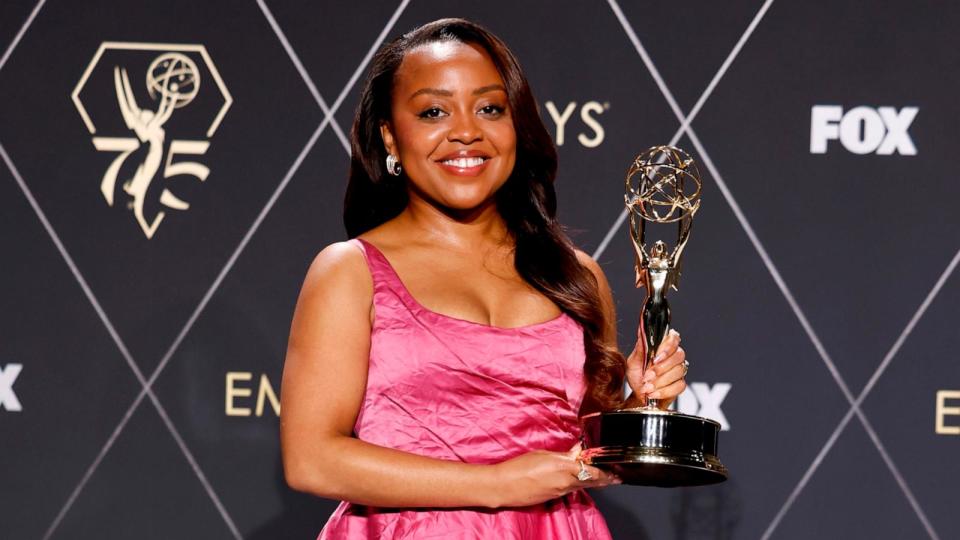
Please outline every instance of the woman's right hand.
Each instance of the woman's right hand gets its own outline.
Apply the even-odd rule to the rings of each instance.
[[[493,468],[495,507],[528,506],[563,496],[571,492],[584,488],[598,488],[623,482],[613,474],[589,465],[583,465],[590,474],[591,480],[581,481],[576,478],[581,468],[578,459],[582,447],[578,444],[568,452],[533,451],[494,465]]]

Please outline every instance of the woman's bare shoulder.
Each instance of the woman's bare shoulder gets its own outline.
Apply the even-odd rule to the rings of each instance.
[[[579,249],[575,249],[575,251],[578,261],[592,272],[597,282],[598,290],[602,307],[604,311],[607,328],[605,334],[607,341],[615,345],[617,332],[616,329],[616,321],[615,304],[609,283],[601,267],[594,258]]]
[[[574,251],[578,260],[580,264],[586,267],[592,271],[595,275],[598,274],[602,275],[603,271],[599,265],[590,255],[583,251],[577,248],[574,248]]]
[[[316,255],[311,263],[304,281],[304,292],[319,287],[328,290],[335,287],[340,293],[365,294],[372,294],[372,279],[369,272],[364,255],[356,242],[346,241],[339,241],[327,245]]]

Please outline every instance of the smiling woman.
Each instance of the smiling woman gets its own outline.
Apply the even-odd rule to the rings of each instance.
[[[426,43],[407,53],[396,75],[392,98],[392,120],[379,126],[388,154],[397,156],[418,195],[452,209],[465,210],[493,203],[493,196],[508,178],[515,164],[516,138],[506,91],[496,67],[481,46],[454,41]]]
[[[637,369],[644,351],[635,349],[626,360],[617,348],[614,305],[604,273],[592,259],[575,249],[557,221],[555,191],[556,153],[516,59],[503,42],[481,27],[462,19],[445,19],[426,24],[384,46],[373,59],[352,131],[352,162],[343,215],[350,240],[323,248],[307,272],[292,324],[282,384],[281,438],[285,476],[293,489],[343,501],[320,534],[320,538],[610,538],[607,526],[585,490],[620,482],[618,478],[579,461],[579,414],[621,406],[624,378],[635,389],[634,395],[658,397],[665,408],[684,388],[683,352],[674,333],[660,347],[660,361],[645,373]]]

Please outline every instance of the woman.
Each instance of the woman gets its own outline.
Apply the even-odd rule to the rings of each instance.
[[[655,366],[643,374],[639,348],[626,359],[617,351],[614,305],[603,271],[589,256],[574,248],[555,219],[555,151],[515,57],[498,38],[467,20],[443,19],[423,26],[384,46],[374,58],[352,131],[352,161],[344,215],[349,241],[332,244],[320,252],[308,271],[294,316],[282,383],[281,439],[286,480],[296,490],[343,501],[322,532],[320,538],[610,538],[607,526],[584,490],[620,482],[610,474],[579,462],[579,414],[632,404],[641,397],[657,397],[665,408],[684,389],[684,355],[675,332],[663,340]],[[630,402],[621,400],[624,376],[635,391]]]

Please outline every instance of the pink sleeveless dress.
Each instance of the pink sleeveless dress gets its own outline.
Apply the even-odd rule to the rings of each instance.
[[[568,451],[579,439],[578,411],[584,394],[583,365],[585,358],[582,327],[565,313],[548,321],[515,328],[495,327],[443,315],[426,309],[414,299],[382,253],[370,243],[358,238],[349,241],[362,249],[373,279],[375,320],[372,330],[367,386],[355,427],[356,437],[371,443],[434,458],[481,464],[497,463],[533,450]],[[582,539],[601,540],[612,538],[604,520],[587,493],[582,490],[530,507],[497,509],[379,508],[341,503],[320,533],[319,539],[564,540]]]

